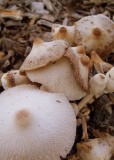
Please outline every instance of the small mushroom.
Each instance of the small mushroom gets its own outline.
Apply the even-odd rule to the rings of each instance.
[[[75,43],[74,39],[75,37],[74,38],[75,34],[75,26],[68,26],[57,24],[53,24],[52,27],[52,36],[54,40],[58,39],[62,39],[66,41],[70,44]]]
[[[97,98],[104,93],[105,87],[106,87],[107,79],[105,75],[101,73],[99,73],[90,78],[89,83],[90,87],[90,91],[89,94],[88,94],[82,99],[78,105],[80,111],[87,103],[89,103],[92,99],[94,95],[96,98]]]
[[[13,10],[9,9],[0,9],[0,17],[6,18],[10,18],[16,20],[22,20],[23,16],[23,14],[20,10],[16,10],[12,9]]]
[[[8,88],[23,84],[29,84],[33,82],[30,82],[30,81],[27,77],[26,75],[21,75],[19,72],[19,70],[12,70],[4,74],[3,75],[1,78],[1,82],[4,89],[8,89]]]
[[[106,74],[107,79],[106,88],[105,87],[106,92],[108,92],[109,93],[114,92],[114,67],[112,67]]]
[[[90,54],[93,50],[97,52],[98,53],[100,57],[104,57],[110,54],[112,51],[114,47],[114,23],[109,18],[102,14],[97,14],[99,15],[94,15],[85,17],[76,22],[73,26],[67,26],[59,25],[57,28],[56,25],[52,29],[52,34],[54,39],[63,39],[71,43],[75,43],[78,45],[82,45],[86,47],[87,53],[89,53]]]
[[[21,85],[9,89],[1,93],[0,98],[0,114],[1,112],[0,121],[0,160],[7,160],[5,159],[12,160],[60,160],[60,156],[61,157],[65,158],[71,149],[75,140],[76,130],[76,119],[75,114],[71,106],[66,97],[62,94],[48,93],[40,90],[36,87],[31,85]]]
[[[33,46],[31,51],[27,58],[25,60],[20,69],[20,73],[25,72],[27,76],[32,82],[36,82],[42,84],[46,91],[60,93],[64,93],[67,97],[69,100],[73,100],[80,99],[86,95],[88,90],[88,68],[86,67],[81,63],[79,54],[75,47],[75,52],[69,46],[66,42],[62,40],[58,40],[50,42],[44,42],[40,40],[40,43],[39,40],[33,43]]]
[[[106,137],[91,139],[86,142],[82,142],[77,144],[77,154],[80,160],[110,160],[111,158],[114,154],[114,136],[108,136]]]

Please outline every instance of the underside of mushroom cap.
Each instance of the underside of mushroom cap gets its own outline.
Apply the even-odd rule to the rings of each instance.
[[[59,59],[63,56],[66,50],[69,46],[66,41],[61,40],[57,40],[50,42],[44,42],[38,39],[34,41],[32,49],[30,53],[25,60],[20,69],[21,73],[22,72],[35,69],[46,66],[48,64],[52,62],[54,62]]]
[[[21,160],[19,159],[26,160],[60,160],[60,156],[65,158],[68,153],[72,147],[75,139],[76,129],[76,121],[75,114],[70,104],[65,96],[61,94],[56,94],[48,93],[40,90],[39,91],[37,87],[29,85],[21,85],[7,90],[3,92],[0,96],[0,115],[1,113],[0,120],[0,147],[1,145],[0,152],[0,160]]]
[[[85,17],[75,23],[75,41],[77,45],[84,45],[86,48],[88,53],[89,53],[94,50],[95,51],[102,57],[109,55],[114,47],[114,23],[109,18],[102,14],[97,14],[99,15],[94,15]]]
[[[80,54],[85,54],[85,50],[84,50],[83,46],[79,46],[75,47],[72,47],[68,49],[66,55],[68,56],[69,60],[72,65],[72,66],[74,73],[77,84],[85,91],[87,92],[88,90],[88,86],[89,88],[88,83],[88,79],[89,71],[88,67],[84,66],[81,61],[81,59],[82,55]]]
[[[30,71],[26,71],[26,73],[29,79],[33,82],[37,82],[43,84],[47,91],[58,93],[64,93],[70,101],[71,100],[76,100],[80,99],[86,95],[86,93],[79,85],[76,81],[76,78],[73,73],[72,67],[68,59],[69,58],[64,57],[54,63],[47,65],[49,66],[44,67],[34,70]],[[77,75],[77,78],[79,78],[79,75]]]

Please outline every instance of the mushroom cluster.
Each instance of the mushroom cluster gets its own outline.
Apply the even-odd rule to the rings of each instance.
[[[102,59],[111,53],[114,48],[114,23],[107,17],[101,14],[97,15],[85,17],[78,21],[72,26],[56,25],[52,27],[54,41],[49,42],[45,42],[41,39],[38,38],[34,40],[32,50],[26,58],[19,70],[14,71],[14,70],[4,74],[1,79],[2,85],[5,90],[0,96],[0,100],[1,104],[0,109],[0,125],[1,129],[0,134],[0,145],[2,148],[0,151],[0,160],[8,159],[17,160],[23,159],[32,160],[60,160],[60,157],[65,158],[71,149],[74,143],[76,134],[77,122],[76,118],[77,114],[83,118],[82,127],[86,126],[85,120],[80,111],[89,103],[94,102],[94,97],[97,98],[104,93],[108,94],[109,93],[114,92],[114,67]],[[85,133],[83,129],[83,134],[87,139],[87,127],[85,127]],[[78,104],[72,102],[72,101],[80,100]],[[92,69],[97,71],[92,75]],[[74,42],[78,46],[71,46]],[[87,160],[92,159],[88,157]],[[13,143],[12,140],[12,135],[13,137]]]

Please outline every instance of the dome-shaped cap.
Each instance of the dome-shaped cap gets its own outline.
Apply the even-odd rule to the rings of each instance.
[[[102,14],[97,14],[99,15],[94,15],[85,17],[75,23],[75,41],[77,45],[84,45],[86,48],[88,53],[89,53],[94,50],[95,51],[102,57],[103,57],[109,54],[113,50],[114,46],[114,23],[109,18]]]
[[[22,85],[9,89],[3,92],[0,96],[0,142],[0,160],[60,160],[60,156],[65,158],[68,153],[72,147],[75,139],[76,127],[76,121],[75,114],[70,104],[65,96],[61,94],[53,94],[38,90],[37,87],[29,85]]]
[[[57,40],[50,42],[44,42],[40,39],[36,39],[33,44],[33,45],[32,49],[30,53],[25,60],[20,69],[21,72],[35,69],[45,66],[50,63],[53,62],[54,62],[62,57],[68,47],[68,46],[67,42],[66,42],[62,40]]]

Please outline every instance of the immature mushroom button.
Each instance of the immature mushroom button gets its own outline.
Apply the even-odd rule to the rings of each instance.
[[[4,74],[3,75],[1,78],[2,85],[4,89],[7,89],[18,85],[25,84],[29,84],[33,82],[30,82],[30,81],[26,75],[21,75],[19,72],[19,70],[12,70]]]
[[[61,157],[65,158],[71,149],[73,145],[75,140],[76,130],[76,119],[75,114],[69,102],[65,96],[61,94],[49,93],[40,90],[36,87],[31,85],[21,85],[9,89],[1,93],[0,98],[0,144],[1,148],[0,149],[0,160],[21,160],[19,159],[28,160],[60,160],[60,156]]]
[[[52,25],[52,36],[54,40],[58,39],[62,39],[70,43],[70,44],[74,43],[75,30],[75,26],[66,26],[57,24],[53,24],[55,25]]]
[[[105,75],[100,73],[97,74],[92,77],[91,78],[89,81],[90,89],[90,93],[85,96],[80,102],[78,105],[80,111],[87,103],[88,103],[92,100],[93,96],[100,97],[98,96],[102,95],[106,86],[107,79]]]

